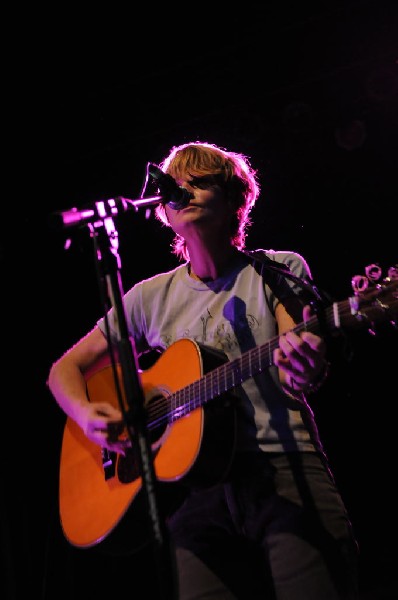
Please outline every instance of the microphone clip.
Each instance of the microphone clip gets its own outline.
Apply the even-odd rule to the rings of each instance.
[[[175,179],[170,174],[166,173],[157,165],[153,163],[147,163],[147,176],[149,175],[157,185],[161,198],[161,204],[166,204],[175,210],[180,210],[188,206],[189,201],[195,196],[183,187],[178,185]]]

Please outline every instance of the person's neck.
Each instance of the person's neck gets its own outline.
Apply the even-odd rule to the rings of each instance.
[[[229,245],[229,246],[212,251],[209,249],[205,252],[196,253],[190,254],[190,263],[188,266],[188,270],[191,277],[196,280],[207,281],[214,281],[224,274],[227,269],[238,252],[235,247]]]

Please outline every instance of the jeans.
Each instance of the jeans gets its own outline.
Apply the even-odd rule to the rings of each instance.
[[[358,548],[346,510],[324,457],[314,453],[297,453],[286,454],[259,454],[238,456],[227,480],[207,489],[194,489],[181,506],[168,520],[171,538],[176,554],[178,600],[276,600],[351,600],[358,597],[357,572]]]

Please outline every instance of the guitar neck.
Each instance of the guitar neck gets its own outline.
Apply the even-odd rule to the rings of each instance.
[[[174,408],[170,420],[174,421],[189,413],[193,410],[202,406],[216,397],[239,386],[248,379],[261,373],[274,364],[273,357],[274,350],[279,346],[279,335],[264,344],[253,348],[245,352],[239,357],[217,367],[198,380],[173,394],[171,404]],[[311,317],[308,321],[299,323],[292,331],[299,333],[303,331],[309,331],[319,334],[324,326],[331,332],[336,331],[339,327],[339,306],[334,305],[325,309],[321,322],[317,316]]]

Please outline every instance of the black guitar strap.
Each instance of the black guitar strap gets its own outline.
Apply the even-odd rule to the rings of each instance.
[[[297,322],[302,319],[302,315],[297,315],[297,303],[295,303],[295,311],[288,300],[294,297],[298,298],[301,306],[308,304],[312,306],[318,318],[321,330],[326,335],[328,330],[324,324],[324,308],[332,301],[326,293],[320,291],[312,280],[304,279],[292,273],[287,265],[273,260],[265,254],[263,250],[244,250],[243,253],[249,258],[255,261],[254,266],[258,272],[263,278],[264,282],[268,285],[275,295],[284,305],[293,319]],[[287,282],[287,278],[297,283],[300,287],[300,292],[296,293]]]

